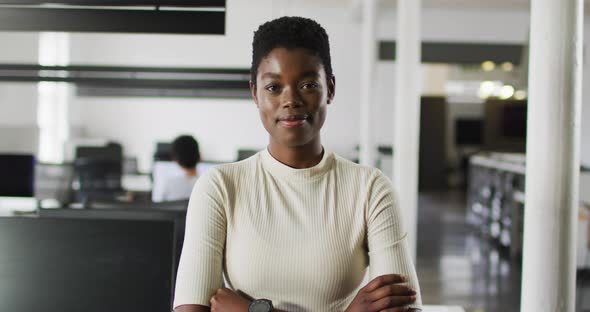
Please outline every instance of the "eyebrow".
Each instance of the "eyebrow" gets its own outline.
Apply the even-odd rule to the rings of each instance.
[[[275,73],[267,72],[263,74],[262,74],[261,78],[274,78],[272,79],[276,78],[280,78],[280,75]]]
[[[282,76],[281,75],[277,73],[267,72],[263,74],[262,74],[261,78],[265,78],[278,79]],[[310,71],[304,72],[302,75],[302,77],[313,77],[315,78],[321,76],[316,72],[318,71],[311,70]]]

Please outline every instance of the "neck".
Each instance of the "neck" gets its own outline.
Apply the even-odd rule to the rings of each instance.
[[[293,168],[298,169],[310,168],[318,164],[322,159],[324,151],[320,141],[318,140],[302,146],[292,147],[287,147],[271,140],[268,149],[269,153],[277,160],[286,165]]]
[[[188,176],[197,176],[197,171],[196,167],[192,168],[188,168],[190,169],[184,168],[183,169],[183,170],[186,174]]]

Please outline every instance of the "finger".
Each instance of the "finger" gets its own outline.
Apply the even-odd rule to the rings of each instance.
[[[370,305],[372,311],[373,310],[379,311],[390,308],[403,307],[408,304],[412,303],[416,300],[416,296],[389,296],[374,302]]]
[[[405,285],[395,284],[388,284],[390,285],[385,285],[369,293],[367,297],[370,301],[376,301],[386,297],[393,296],[411,296],[416,295],[415,291],[409,287]]]
[[[231,289],[227,288],[220,288],[216,290],[216,295],[220,295],[222,296],[229,295],[235,292]]]
[[[389,284],[393,284],[402,283],[407,281],[407,278],[401,275],[397,274],[386,274],[375,278],[371,281],[364,287],[363,286],[363,291],[370,292],[371,292],[379,288],[384,285]]]

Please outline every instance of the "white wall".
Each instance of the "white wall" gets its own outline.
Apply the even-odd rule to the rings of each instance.
[[[147,170],[151,164],[150,160],[154,152],[156,142],[170,142],[178,135],[187,133],[194,135],[199,142],[203,159],[209,160],[232,161],[236,159],[236,147],[264,147],[266,142],[266,132],[259,124],[258,113],[255,105],[248,101],[233,101],[193,99],[176,99],[166,100],[146,98],[136,98],[124,100],[99,98],[101,99],[85,99],[83,117],[86,121],[84,125],[86,134],[91,137],[105,138],[118,141],[123,144],[126,155],[139,156],[141,170]]]
[[[590,56],[587,51],[590,47],[590,21],[585,23],[584,36],[584,52],[583,75],[583,95],[582,99],[583,103],[582,105],[581,138],[581,163],[586,166],[590,167]],[[587,15],[585,19],[589,19]]]
[[[584,82],[584,90],[582,116],[582,121],[581,125],[582,129],[581,138],[581,164],[585,165],[586,167],[590,167],[590,93],[590,82]],[[585,72],[585,76],[588,77],[586,80],[590,80],[590,70],[586,69]],[[587,63],[584,67],[588,67]]]
[[[0,82],[0,152],[21,152],[34,153],[37,149],[38,138],[37,131],[37,121],[36,116],[37,103],[36,84],[30,83],[22,83]],[[38,33],[8,32],[0,32],[0,42],[7,43],[2,45],[0,56],[0,63],[17,64],[29,64],[37,62],[38,48]]]
[[[38,57],[38,41],[39,35],[38,33],[22,32],[0,32],[0,38],[3,43],[0,55],[0,62],[5,63],[12,63],[12,64],[36,62]]]
[[[36,125],[36,85],[31,83],[22,83],[0,82],[0,125],[21,126],[25,126]],[[7,43],[2,45],[0,56],[0,63],[17,64],[29,64],[37,62],[38,48],[38,33],[9,32],[0,32],[0,42]]]
[[[0,152],[5,153],[36,153],[38,149],[38,130],[36,116],[37,116],[36,107],[37,109],[36,85],[28,83],[0,83]]]
[[[323,135],[325,146],[347,156],[352,156],[354,147],[359,141],[359,104],[358,79],[360,71],[360,25],[346,4],[339,6],[338,2],[329,2],[324,7],[312,8],[314,1],[300,1],[292,5],[284,1],[258,0],[252,1],[228,0],[226,36],[146,35],[111,34],[72,34],[72,63],[145,66],[236,67],[248,68],[250,63],[252,33],[260,23],[283,14],[308,16],[317,20],[326,28],[331,38],[334,71],[337,78],[336,100],[331,106]],[[129,98],[110,99],[82,97],[74,99],[73,106],[80,109],[80,121],[89,135],[121,141],[125,146],[127,154],[140,156],[140,168],[148,168],[155,141],[168,140],[181,133],[191,133],[200,140],[205,159],[232,160],[239,147],[264,147],[268,137],[260,125],[256,111],[250,100],[236,100]],[[423,39],[431,41],[514,43],[525,43],[528,37],[529,13],[494,10],[484,12],[471,10],[427,9],[423,16]],[[395,66],[392,62],[378,62],[375,83],[377,112],[374,123],[376,142],[389,145],[393,140],[393,111],[392,107]],[[380,10],[379,39],[395,39],[395,12],[389,8]],[[590,120],[590,95],[584,94],[584,120]],[[590,122],[583,122],[583,139],[590,141]],[[583,144],[583,161],[590,163],[590,144]],[[590,69],[586,63],[585,72],[590,78]]]
[[[193,134],[199,141],[204,159],[230,161],[235,159],[238,148],[264,148],[268,142],[267,134],[260,124],[257,109],[251,100],[180,99],[172,98],[107,98],[75,97],[72,104],[81,108],[81,121],[87,135],[116,140],[124,144],[125,154],[139,156],[141,170],[148,170],[156,141],[170,141],[176,136],[183,133]],[[72,48],[72,63],[120,65],[214,67],[230,67],[249,68],[251,60],[251,43],[253,31],[262,23],[284,12],[269,0],[256,0],[257,6],[250,1],[229,0],[228,4],[226,36],[135,35],[117,34],[73,34],[71,38]],[[340,9],[340,13],[335,8],[317,9],[311,14],[326,28],[331,38],[332,60],[337,83],[335,100],[329,109],[328,117],[323,134],[323,141],[328,148],[343,154],[349,154],[358,141],[358,95],[357,78],[360,72],[358,61],[360,51],[356,45],[360,38],[360,30],[357,24],[347,22],[345,15],[347,8]],[[287,14],[303,14],[306,8],[296,7],[286,9]]]

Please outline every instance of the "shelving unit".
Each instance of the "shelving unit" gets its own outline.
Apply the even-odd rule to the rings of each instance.
[[[471,156],[469,163],[468,200],[468,221],[480,229],[482,233],[499,245],[507,249],[512,257],[521,257],[522,250],[523,221],[524,217],[525,159],[524,154],[488,153]]]

